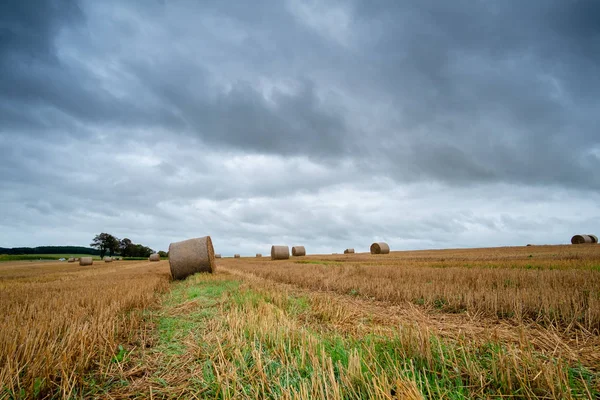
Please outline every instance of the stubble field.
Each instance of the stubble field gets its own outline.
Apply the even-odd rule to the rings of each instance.
[[[219,258],[216,275],[197,274],[181,282],[170,282],[168,261],[153,263],[145,261],[97,262],[91,267],[55,262],[0,262],[0,398],[399,398],[598,398],[600,391],[600,245],[542,246],[485,249],[394,252],[388,255],[359,254],[295,257],[281,262],[265,258]]]

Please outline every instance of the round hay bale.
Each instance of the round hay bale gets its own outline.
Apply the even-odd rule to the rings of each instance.
[[[304,256],[306,255],[306,251],[304,246],[293,246],[292,249],[292,256]]]
[[[348,248],[350,249],[345,249],[344,252],[344,254],[351,254],[355,253],[355,250],[352,248]]]
[[[598,243],[598,238],[597,236],[592,234],[588,234],[588,236],[592,239],[592,243]]]
[[[271,259],[274,260],[278,260],[289,259],[289,246],[273,245],[271,249]]]
[[[104,262],[109,263],[113,261],[112,257],[107,256],[105,257],[104,258]]]
[[[149,261],[156,262],[160,261],[160,255],[158,253],[154,253],[149,256]]]
[[[210,236],[207,236],[199,238],[195,238],[169,244],[169,263],[171,272],[173,279],[184,279],[190,275],[200,272],[207,272],[211,273],[215,271],[216,267],[214,260],[214,250]]]
[[[81,266],[85,266],[94,264],[93,263],[93,258],[91,257],[81,257],[79,260],[80,267]]]
[[[78,262],[80,261],[80,258],[75,258],[75,261]]]
[[[234,254],[234,258],[240,258],[241,257],[240,254]]]
[[[215,258],[222,258],[221,254],[220,253],[216,253],[218,254],[215,254]]]
[[[383,242],[375,242],[370,246],[370,250],[371,254],[389,254],[390,250],[389,246],[387,243]]]
[[[574,244],[578,244],[593,243],[593,239],[588,235],[582,234],[580,235],[574,235],[571,240],[571,243]]]
[[[256,255],[257,258],[261,258],[262,256],[262,254],[258,253]]]
[[[71,263],[75,262],[75,259],[74,258],[70,258],[67,260],[70,264]]]

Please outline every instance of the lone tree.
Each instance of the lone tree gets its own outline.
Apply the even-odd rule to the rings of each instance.
[[[110,234],[106,233],[102,233],[95,236],[90,246],[99,250],[100,252],[100,257],[103,258],[108,250],[110,257],[112,257],[119,249],[119,240],[114,236]]]
[[[133,247],[134,245],[130,239],[129,238],[125,238],[120,241],[120,246],[119,244],[120,250],[120,254],[124,257],[131,257],[133,251]]]
[[[143,258],[147,257],[154,252],[151,248],[138,244],[133,243],[129,238],[123,238],[119,243],[120,254],[124,257],[132,257]]]

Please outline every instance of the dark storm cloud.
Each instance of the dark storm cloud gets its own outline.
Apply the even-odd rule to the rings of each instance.
[[[430,179],[453,183],[509,181],[599,188],[599,178],[581,178],[600,166],[598,159],[585,153],[600,143],[595,135],[598,83],[599,31],[594,15],[600,17],[597,3],[585,1],[528,3],[458,2],[356,3],[347,10],[351,23],[348,49],[323,36],[281,3],[260,2],[250,9],[223,3],[156,3],[141,10],[143,21],[122,17],[105,25],[125,37],[104,37],[105,42],[124,43],[130,50],[145,42],[144,29],[161,29],[155,52],[141,56],[134,51],[112,51],[107,44],[90,48],[105,54],[90,54],[86,47],[94,29],[73,20],[95,18],[96,8],[88,6],[86,16],[73,3],[65,8],[49,1],[25,15],[22,11],[5,12],[5,19],[12,22],[3,52],[4,127],[28,129],[72,124],[69,118],[86,123],[133,128],[163,127],[175,132],[196,135],[208,144],[270,154],[301,154],[322,159],[344,157],[365,158],[373,169],[383,168],[398,181]],[[115,83],[136,92],[118,97],[103,84],[103,75],[70,58],[58,60],[52,39],[63,25],[71,26],[79,57],[114,63]],[[358,101],[366,93],[364,109],[386,103],[394,114],[376,129],[355,124],[359,111],[323,98],[334,89]],[[274,87],[269,100],[257,85],[257,78],[289,79],[295,85],[290,92]],[[238,38],[227,41],[227,29],[207,35],[211,22],[239,31]],[[215,76],[222,67],[229,84],[215,83]],[[139,11],[121,4],[125,17]],[[198,36],[175,46],[179,38]]]
[[[465,244],[476,234],[501,236],[506,244],[515,230],[539,229],[539,221],[576,227],[583,215],[559,219],[524,219],[521,213],[539,199],[528,197],[521,208],[503,206],[508,215],[495,215],[501,206],[486,207],[508,185],[521,195],[545,197],[566,188],[587,201],[600,187],[599,95],[600,91],[600,3],[593,1],[517,1],[319,2],[280,1],[234,2],[106,2],[40,1],[3,3],[0,7],[0,204],[5,210],[0,225],[25,232],[27,223],[46,236],[50,227],[67,220],[77,233],[135,225],[122,234],[155,237],[192,232],[199,226],[219,226],[215,236],[256,245],[280,238],[309,243],[333,241],[342,248],[346,241],[368,241],[381,234],[409,247]],[[546,213],[552,215],[568,196],[551,200]],[[404,199],[401,188],[419,186]],[[438,185],[431,193],[425,189],[428,184]],[[465,203],[447,209],[452,201]],[[562,237],[557,227],[552,238]]]

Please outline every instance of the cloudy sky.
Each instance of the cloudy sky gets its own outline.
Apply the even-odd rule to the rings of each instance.
[[[409,249],[522,245],[529,243],[567,243],[574,233],[600,233],[600,4],[593,0],[489,1],[485,0],[323,1],[277,0],[231,1],[120,1],[11,0],[0,2],[0,247],[51,245],[88,245],[95,234],[105,231],[163,251],[174,241],[211,234],[218,253],[268,253],[271,244],[305,245],[308,252],[339,252],[349,246],[365,252],[373,241],[386,240],[394,250]]]

